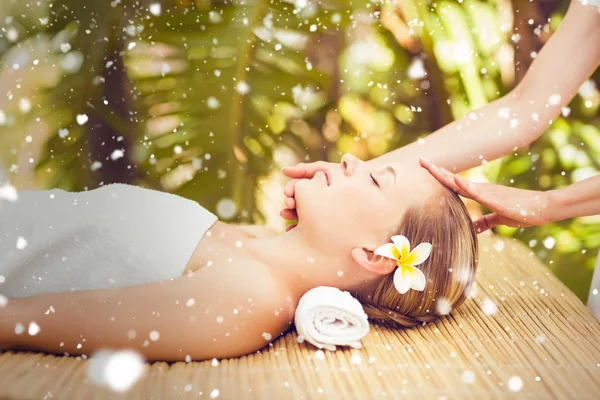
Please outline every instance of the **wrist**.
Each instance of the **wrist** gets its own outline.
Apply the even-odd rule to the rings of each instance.
[[[16,345],[16,336],[15,332],[16,324],[16,315],[17,317],[15,299],[8,299],[8,303],[4,307],[0,307],[0,320],[3,322],[0,325],[0,351],[5,350],[9,350],[13,349]]]

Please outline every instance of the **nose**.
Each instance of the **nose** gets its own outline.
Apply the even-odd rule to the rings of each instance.
[[[351,154],[347,153],[342,156],[341,163],[342,169],[345,175],[347,176],[351,176],[355,172],[356,168],[361,161],[361,160]]]

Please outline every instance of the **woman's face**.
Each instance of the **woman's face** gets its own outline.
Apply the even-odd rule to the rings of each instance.
[[[443,190],[443,186],[416,162],[408,163],[394,163],[375,166],[360,160],[349,154],[342,156],[340,167],[317,173],[312,179],[304,179],[297,182],[295,192],[296,208],[298,215],[298,226],[304,233],[313,246],[325,251],[349,251],[355,247],[365,247],[371,250],[390,241],[390,235],[396,231],[405,211],[413,204],[422,203],[430,196]]]

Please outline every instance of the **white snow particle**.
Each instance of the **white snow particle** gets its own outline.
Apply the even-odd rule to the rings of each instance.
[[[315,353],[315,358],[318,360],[323,360],[325,359],[325,355],[323,351],[321,350],[317,350]]]
[[[543,335],[537,335],[536,338],[536,342],[542,344],[544,342],[545,338]]]
[[[219,396],[220,392],[219,389],[215,389],[210,393],[210,396],[211,398],[215,398]]]
[[[37,335],[40,331],[40,328],[38,324],[34,321],[31,321],[28,330],[29,335],[33,336]]]
[[[462,377],[463,382],[470,384],[474,382],[475,380],[475,375],[472,371],[468,370],[463,372]]]
[[[58,132],[60,138],[64,138],[68,136],[69,134],[69,133],[68,129],[60,129]]]
[[[505,247],[505,243],[501,240],[500,239],[496,240],[494,244],[494,248],[497,252],[501,252],[504,248]]]
[[[19,35],[18,34],[17,30],[13,27],[12,27],[8,29],[7,34],[6,36],[9,41],[13,42],[17,41]]]
[[[223,322],[224,320],[225,319],[221,316],[217,316],[216,320],[219,324]]]
[[[559,104],[561,100],[561,96],[558,94],[554,94],[550,96],[549,100],[549,104],[552,105],[557,105]]]
[[[218,99],[212,96],[207,99],[207,104],[210,109],[216,109],[220,107],[220,103]]]
[[[0,187],[0,200],[4,199],[9,201],[13,203],[17,201],[18,199],[18,194],[16,190],[10,183],[7,183],[1,186]]]
[[[61,43],[60,46],[60,50],[64,53],[66,53],[70,51],[71,50],[71,46],[70,43]]]
[[[549,236],[544,239],[543,244],[547,249],[551,249],[553,248],[555,244],[555,240],[553,237]]]
[[[144,361],[140,354],[131,350],[125,350],[113,352],[106,349],[101,349],[93,354],[88,369],[88,374],[89,378],[99,384],[107,386],[112,390],[116,392],[126,392],[135,384],[142,375],[144,368]]]
[[[156,16],[159,16],[161,13],[161,4],[159,3],[154,3],[150,5],[149,8],[150,13]]]
[[[496,305],[491,299],[487,298],[486,297],[483,301],[482,311],[488,316],[490,316],[494,314],[498,311],[498,309]]]
[[[101,168],[102,167],[102,163],[99,161],[94,161],[90,167],[91,172],[92,171],[95,171]]]
[[[159,332],[155,330],[152,330],[149,335],[150,340],[154,341],[158,341],[160,336]]]
[[[189,300],[188,298],[187,304],[186,302],[187,307],[191,307],[195,304],[195,300],[194,298],[190,298]]]
[[[409,67],[407,71],[407,74],[410,79],[416,80],[423,79],[427,74],[424,68],[424,66],[423,61],[419,58],[414,58]]]
[[[451,306],[450,301],[446,298],[442,297],[437,300],[436,309],[439,315],[448,315],[451,311]]]
[[[111,153],[110,158],[114,161],[123,157],[124,155],[124,154],[123,150],[119,149],[116,149]]]
[[[0,308],[1,308],[5,307],[8,303],[8,299],[4,296],[0,294]]]
[[[211,364],[213,367],[217,367],[219,365],[219,361],[215,358],[213,358]]]
[[[508,384],[509,389],[513,392],[517,392],[521,390],[523,386],[523,382],[521,378],[518,376],[514,376],[509,379]]]
[[[22,323],[18,322],[17,323],[15,326],[15,330],[14,331],[16,335],[19,335],[23,333],[25,328],[24,327]]]
[[[231,199],[227,198],[223,198],[217,203],[216,207],[216,211],[219,216],[224,219],[230,219],[235,215],[237,211],[237,207]]]
[[[244,95],[250,92],[250,86],[244,81],[239,81],[236,85],[236,91],[241,94]]]
[[[351,356],[351,362],[356,365],[360,365],[362,363],[362,359],[360,355],[356,353]]]
[[[85,114],[79,114],[76,116],[76,120],[79,125],[83,125],[88,122],[89,117]]]
[[[68,73],[74,73],[78,71],[83,63],[84,59],[84,55],[81,52],[73,51],[64,55],[61,59],[60,64],[63,70]]]
[[[19,101],[19,108],[22,113],[28,113],[31,109],[31,101],[28,99],[27,99],[24,98]]]
[[[192,389],[192,384],[188,384],[184,387],[184,391],[186,392],[190,392]]]
[[[508,119],[510,116],[510,109],[506,107],[504,107],[499,110],[498,111],[498,117],[505,119]]]
[[[262,336],[266,341],[270,341],[272,339],[272,335],[270,333],[264,332],[263,332]]]
[[[19,236],[17,240],[16,247],[20,250],[24,249],[27,245],[28,244],[27,240],[20,236]]]

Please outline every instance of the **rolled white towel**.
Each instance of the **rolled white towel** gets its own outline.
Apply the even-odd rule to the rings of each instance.
[[[366,336],[369,331],[368,318],[359,301],[349,293],[333,287],[321,286],[312,289],[305,293],[300,300],[295,313],[295,324],[298,334],[308,342],[319,348],[335,351],[336,345],[357,348],[361,347],[359,340]]]

